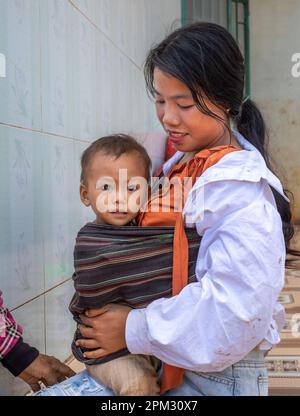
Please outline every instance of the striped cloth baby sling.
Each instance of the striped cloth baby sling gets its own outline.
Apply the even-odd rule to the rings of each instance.
[[[92,223],[88,223],[78,232],[74,252],[74,261],[75,271],[73,277],[75,292],[70,304],[69,308],[77,323],[81,323],[79,315],[87,309],[101,307],[109,303],[117,303],[136,308],[146,307],[150,303],[159,298],[172,296],[172,288],[174,227],[170,226],[165,227],[161,226],[146,227],[134,226],[118,226]],[[186,228],[186,235],[188,243],[188,283],[196,281],[195,269],[200,242],[200,238],[195,228]],[[127,348],[98,359],[88,359],[83,356],[85,349],[75,346],[76,340],[82,337],[77,329],[72,344],[72,351],[76,359],[89,365],[104,363],[116,358],[129,354]]]

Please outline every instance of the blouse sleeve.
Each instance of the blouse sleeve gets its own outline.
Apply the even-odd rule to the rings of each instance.
[[[175,297],[158,299],[143,309],[132,310],[128,316],[126,324],[126,341],[130,353],[154,355],[166,363],[187,369],[206,372],[220,371],[241,359],[264,339],[269,330],[279,294],[283,286],[284,278],[285,250],[281,219],[277,211],[272,193],[268,184],[262,180],[258,183],[229,180],[216,182],[206,185],[205,211],[194,213],[199,220],[196,224],[197,231],[202,238],[196,268],[197,282],[188,285]],[[199,206],[194,209],[199,211]]]

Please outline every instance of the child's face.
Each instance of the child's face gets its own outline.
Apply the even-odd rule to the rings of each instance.
[[[172,76],[163,72],[157,68],[154,69],[154,87],[156,91],[156,109],[157,115],[162,125],[167,132],[176,149],[185,152],[193,152],[219,145],[228,144],[230,136],[228,131],[221,122],[201,112],[196,106],[189,88],[179,80]],[[221,110],[208,100],[204,102],[210,110],[225,121],[226,117],[225,109]]]
[[[85,185],[81,184],[80,189],[80,196],[83,203],[87,206],[91,206],[96,215],[98,223],[102,223],[116,225],[125,225],[135,218],[141,206],[146,201],[148,189],[146,169],[143,161],[137,152],[133,152],[121,155],[117,160],[115,156],[98,152],[93,157],[87,172],[85,181]]]

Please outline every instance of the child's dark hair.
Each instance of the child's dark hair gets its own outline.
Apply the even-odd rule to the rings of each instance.
[[[147,88],[151,95],[156,95],[153,83],[155,67],[171,75],[185,84],[190,90],[195,103],[200,111],[224,123],[223,119],[209,110],[204,101],[205,96],[221,109],[229,109],[229,115],[236,123],[238,131],[259,150],[266,162],[267,166],[271,169],[266,147],[266,127],[262,116],[257,107],[251,99],[244,100],[244,88],[245,68],[243,56],[235,40],[229,32],[223,27],[213,23],[203,22],[197,22],[174,31],[160,43],[151,49],[146,59],[144,70]],[[290,204],[272,187],[278,210],[282,218],[283,230],[287,250],[289,253],[289,242],[295,232],[291,220],[291,213]]]
[[[81,183],[85,184],[89,167],[92,160],[95,155],[99,152],[109,155],[116,156],[117,160],[122,154],[129,153],[137,153],[140,158],[144,161],[145,165],[146,179],[149,180],[151,173],[151,167],[152,165],[151,160],[145,148],[132,137],[128,135],[124,134],[112,134],[114,135],[107,136],[100,138],[92,143],[83,153],[81,157],[81,175],[80,179]]]

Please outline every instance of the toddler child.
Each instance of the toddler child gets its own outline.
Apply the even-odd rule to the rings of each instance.
[[[108,224],[118,226],[135,225],[135,218],[143,201],[143,196],[147,199],[147,183],[150,177],[151,161],[144,147],[133,138],[129,136],[119,134],[98,139],[87,148],[83,154],[81,160],[82,170],[81,175],[80,194],[81,200],[86,207],[91,206],[96,216],[95,223],[100,224]],[[160,390],[155,371],[159,368],[160,361],[153,356],[129,354],[122,356],[115,358],[102,364],[87,365],[88,372],[113,390],[115,394],[125,396],[141,395],[146,396],[158,395]],[[75,294],[70,305],[70,310],[75,315],[75,319],[80,322],[79,313],[85,312],[79,306],[78,294]],[[76,346],[76,339],[80,338],[77,330],[72,347],[76,357],[85,357],[78,350]],[[135,192],[139,192],[138,203],[132,197]],[[97,306],[91,301],[90,308]],[[144,178],[143,184],[139,183],[141,178]],[[73,277],[76,283],[76,272]],[[88,305],[87,297],[84,304]],[[75,271],[77,266],[75,257]]]

